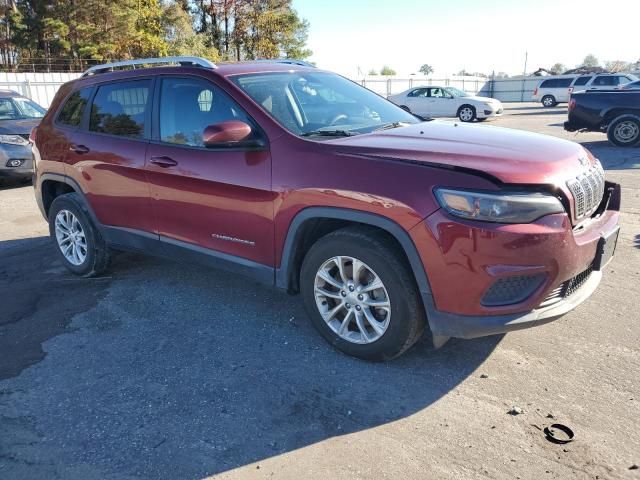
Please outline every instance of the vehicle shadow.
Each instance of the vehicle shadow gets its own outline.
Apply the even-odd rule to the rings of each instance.
[[[635,247],[640,249],[640,234],[638,234],[635,236],[635,240],[634,243]]]
[[[436,352],[426,338],[399,359],[385,363],[368,363],[342,355],[325,343],[307,321],[300,299],[223,272],[130,254],[118,254],[108,275],[102,279],[78,279],[66,273],[54,257],[51,244],[43,238],[14,241],[0,251],[3,290],[11,282],[19,282],[20,289],[39,291],[39,297],[19,296],[9,302],[16,313],[11,324],[0,326],[0,337],[18,345],[11,352],[43,342],[47,358],[31,359],[10,371],[0,385],[0,450],[5,452],[5,472],[10,476],[27,463],[32,477],[54,471],[64,479],[85,478],[88,472],[99,478],[119,478],[118,474],[164,479],[198,479],[308,446],[329,438],[373,428],[423,411],[466,379],[485,361],[502,338],[498,336],[471,341],[453,340]],[[1,364],[14,362],[0,345]],[[23,448],[24,438],[31,438],[29,448]],[[11,418],[2,415],[8,408]],[[47,323],[58,326],[47,330]]]
[[[523,112],[509,113],[509,115],[515,116],[544,115],[553,115],[564,114],[568,113],[566,109],[555,109],[551,110],[547,109],[542,110],[536,110]]]
[[[31,184],[31,180],[18,180],[7,178],[0,178],[0,191],[5,190],[9,190],[11,189],[24,187]]]
[[[636,169],[640,168],[640,148],[636,147],[618,147],[610,144],[606,139],[599,141],[584,142],[580,143],[586,148],[594,154],[601,162],[605,170],[619,170]]]

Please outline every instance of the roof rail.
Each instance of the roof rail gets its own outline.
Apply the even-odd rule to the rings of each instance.
[[[116,62],[93,66],[86,70],[80,77],[84,77],[112,71],[116,68],[121,67],[131,67],[142,66],[150,64],[179,64],[184,66],[189,65],[198,66],[212,69],[217,67],[213,62],[200,57],[184,56],[172,56],[170,57],[148,58],[129,60]]]
[[[261,59],[250,61],[248,62],[271,63],[289,64],[293,65],[309,67],[314,68],[318,68],[313,64],[304,60],[290,59],[286,58],[284,59]]]

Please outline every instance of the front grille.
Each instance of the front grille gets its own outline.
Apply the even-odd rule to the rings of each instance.
[[[567,181],[567,185],[573,196],[575,216],[576,220],[580,220],[590,215],[596,210],[600,203],[604,194],[605,184],[605,178],[604,171],[599,162],[577,178]]]
[[[551,292],[539,306],[538,308],[544,308],[559,302],[571,296],[583,286],[590,277],[593,271],[593,266],[590,266],[589,268],[563,283]]]
[[[481,303],[485,306],[495,306],[510,305],[522,302],[527,298],[541,285],[545,278],[545,274],[535,274],[531,275],[519,275],[501,278],[497,280],[493,284],[487,291],[483,297]]]

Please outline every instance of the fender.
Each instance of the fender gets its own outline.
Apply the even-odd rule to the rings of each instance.
[[[79,184],[72,178],[62,174],[54,173],[42,173],[38,179],[36,199],[39,208],[45,219],[48,221],[48,218],[44,208],[42,197],[42,183],[47,180],[51,180],[66,184],[72,188],[76,193],[80,195],[95,225],[100,226],[101,224],[98,220],[88,200]]]
[[[386,217],[363,211],[331,207],[309,207],[300,211],[294,218],[290,224],[284,245],[282,258],[280,266],[276,271],[276,286],[285,289],[289,289],[292,276],[293,263],[299,239],[298,235],[300,228],[305,221],[312,219],[334,219],[351,221],[380,228],[392,235],[400,244],[408,259],[422,297],[431,303],[431,290],[425,270],[414,243],[409,235],[400,225]]]

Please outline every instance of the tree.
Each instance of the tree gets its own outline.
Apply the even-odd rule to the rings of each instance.
[[[396,75],[396,71],[390,67],[386,65],[381,69],[380,74],[384,76],[392,76]]]
[[[369,70],[368,75],[371,76],[377,76],[378,74],[378,72],[374,69],[373,68]]]
[[[420,67],[419,72],[426,76],[427,75],[431,74],[435,71],[434,70],[431,66],[427,64],[424,64]]]
[[[632,71],[634,66],[632,63],[621,60],[616,60],[610,61],[605,62],[605,69],[611,72],[619,72]]]
[[[599,62],[597,58],[592,54],[588,54],[584,59],[581,66],[590,68],[597,67],[599,66]]]
[[[566,72],[566,67],[561,63],[557,63],[553,65],[550,70],[553,74],[557,74],[555,75],[562,74],[565,70]]]
[[[164,37],[168,45],[168,55],[175,56],[190,55],[203,57],[215,62],[221,59],[216,47],[206,45],[206,35],[194,31],[194,22],[192,16],[184,6],[176,2],[165,6],[163,14],[163,21]]]
[[[455,75],[460,76],[468,76],[471,74],[464,69],[462,69]]]

